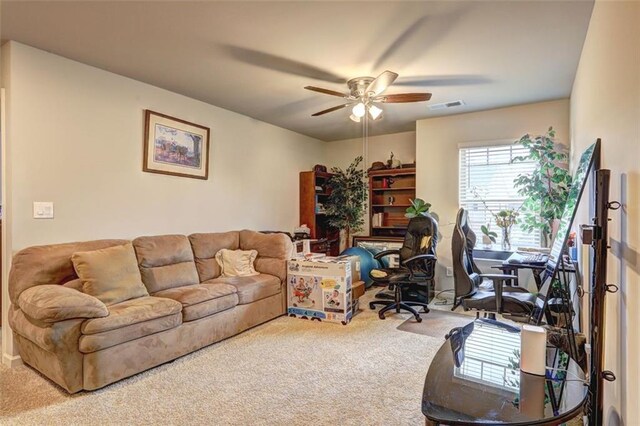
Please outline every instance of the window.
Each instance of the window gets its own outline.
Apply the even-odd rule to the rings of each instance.
[[[471,227],[478,236],[478,246],[480,246],[482,234],[480,230],[482,225],[490,224],[490,229],[498,234],[498,245],[501,240],[501,231],[496,225],[490,210],[495,213],[503,209],[519,209],[525,198],[518,194],[514,186],[513,181],[518,175],[531,173],[535,168],[535,162],[531,161],[512,163],[514,157],[527,155],[527,150],[519,145],[510,144],[502,145],[464,147],[459,149],[459,205],[469,211],[469,218]],[[529,233],[523,231],[517,223],[511,230],[511,240],[512,248],[521,247],[541,247],[541,235],[539,230]],[[482,197],[489,209],[481,202]]]

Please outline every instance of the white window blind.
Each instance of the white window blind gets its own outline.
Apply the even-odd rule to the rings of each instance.
[[[506,209],[519,210],[525,198],[518,194],[513,182],[519,174],[530,174],[535,168],[534,161],[520,162],[512,162],[514,157],[527,155],[527,150],[519,145],[509,144],[507,145],[483,146],[463,148],[459,149],[459,204],[469,212],[469,219],[471,227],[478,236],[477,246],[481,245],[481,226],[490,224],[490,230],[498,234],[497,243],[499,247],[501,240],[501,230],[496,224],[491,212],[496,213],[501,210]],[[518,223],[511,228],[511,241],[512,249],[519,247],[541,247],[541,234],[539,230],[528,233],[523,231]],[[484,200],[488,208],[483,203],[480,198]]]

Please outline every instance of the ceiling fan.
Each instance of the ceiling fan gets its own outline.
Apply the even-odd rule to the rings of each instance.
[[[347,81],[349,93],[343,93],[336,91],[319,87],[309,86],[304,87],[305,89],[333,96],[340,97],[347,100],[347,103],[340,105],[312,114],[312,116],[318,116],[345,108],[349,106],[353,106],[350,119],[358,123],[368,112],[371,119],[375,120],[381,117],[383,110],[374,104],[379,103],[404,103],[428,101],[431,97],[431,93],[409,93],[384,95],[383,93],[397,78],[398,74],[387,70],[380,74],[377,78],[367,77],[358,77]]]

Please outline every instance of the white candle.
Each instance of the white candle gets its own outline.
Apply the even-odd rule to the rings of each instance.
[[[536,375],[544,376],[546,364],[546,330],[541,327],[529,325],[523,325],[521,332],[521,350],[520,369],[524,372]]]

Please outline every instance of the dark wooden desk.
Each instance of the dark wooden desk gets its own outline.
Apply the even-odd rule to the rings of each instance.
[[[464,358],[460,366],[456,368],[449,339],[445,342],[434,357],[426,377],[422,400],[422,411],[425,416],[427,425],[489,425],[493,424],[522,426],[527,425],[558,425],[578,415],[586,402],[587,390],[584,373],[577,363],[569,358],[568,354],[550,345],[547,350],[547,373],[545,377],[522,373],[519,368],[520,334],[519,330],[500,322],[480,319],[470,323],[472,329],[464,343]]]

